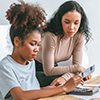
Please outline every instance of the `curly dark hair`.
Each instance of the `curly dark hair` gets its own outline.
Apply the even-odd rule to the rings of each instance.
[[[86,41],[86,44],[88,42],[91,37],[90,28],[89,30],[88,24],[88,20],[86,15],[82,7],[75,1],[68,1],[64,3],[63,3],[53,15],[53,16],[47,23],[47,28],[44,29],[44,32],[49,31],[56,35],[62,34],[61,35],[61,39],[64,35],[64,34],[61,21],[63,15],[68,12],[71,11],[75,10],[79,12],[80,13],[82,17],[80,26],[78,30],[79,33],[84,33]]]
[[[14,37],[18,36],[21,40],[24,40],[26,35],[33,30],[38,30],[40,32],[41,29],[40,30],[40,26],[42,28],[45,28],[46,26],[46,13],[43,8],[41,8],[39,4],[33,4],[25,3],[24,1],[20,0],[19,0],[20,4],[18,4],[14,3],[10,5],[10,10],[9,8],[6,12],[6,15],[7,21],[8,19],[11,25],[10,30],[10,36],[13,46],[14,44]]]

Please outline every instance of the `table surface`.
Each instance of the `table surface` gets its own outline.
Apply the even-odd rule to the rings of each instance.
[[[52,97],[37,99],[40,100],[85,100],[80,98],[79,98],[65,94],[58,94],[60,95],[52,96]],[[97,76],[89,80],[85,81],[85,84],[99,84],[100,82],[100,75],[98,76]],[[89,99],[92,100],[100,100],[100,98],[96,98],[94,99]]]

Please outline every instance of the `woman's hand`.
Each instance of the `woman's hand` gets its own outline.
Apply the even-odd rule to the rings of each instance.
[[[92,75],[91,74],[87,76],[86,75],[85,79],[88,80],[92,78]],[[83,71],[87,69],[83,67]]]
[[[83,85],[84,83],[84,82],[81,75],[78,74],[76,75],[70,79],[62,86],[65,92],[67,93],[74,89],[75,87],[76,89],[76,86],[80,84]]]
[[[53,86],[58,86],[63,84],[67,81],[62,77],[58,77],[60,78],[56,78],[51,84]]]
[[[88,80],[92,78],[92,75],[91,74],[87,76],[86,75],[85,79]]]

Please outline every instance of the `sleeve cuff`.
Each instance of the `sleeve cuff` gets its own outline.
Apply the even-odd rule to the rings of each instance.
[[[63,74],[62,77],[67,81],[76,74],[74,73],[66,72],[68,73]]]

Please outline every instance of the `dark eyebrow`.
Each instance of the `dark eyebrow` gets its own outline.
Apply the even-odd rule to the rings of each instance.
[[[33,42],[37,43],[37,41],[35,40],[30,40]]]
[[[69,19],[65,18],[66,21],[71,21]],[[78,21],[80,20],[75,20]]]
[[[37,41],[35,40],[30,40],[33,42],[37,43]],[[41,42],[40,40],[39,44]]]
[[[65,20],[70,21],[69,19],[65,18]]]
[[[33,42],[38,42],[35,40],[30,40]]]

